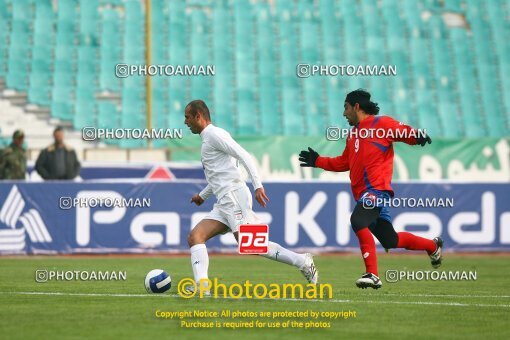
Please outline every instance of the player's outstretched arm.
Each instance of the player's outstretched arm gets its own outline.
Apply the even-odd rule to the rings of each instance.
[[[394,138],[390,138],[390,142],[403,142],[410,145],[419,145],[424,146],[428,143],[429,144],[433,143],[432,142],[431,138],[426,134],[424,130],[414,129],[410,126],[396,120],[388,116],[384,116],[379,120],[381,127],[388,130],[392,130]]]
[[[310,147],[308,147],[308,151],[304,150],[300,151],[299,159],[302,163],[299,165],[302,167],[314,167],[323,169],[328,171],[341,172],[349,170],[348,153],[347,145],[342,155],[333,158],[320,156],[317,152]]]
[[[269,200],[268,196],[267,196],[263,187],[259,187],[261,188],[256,189],[255,193],[255,197],[257,201],[262,207],[266,207],[267,203]]]

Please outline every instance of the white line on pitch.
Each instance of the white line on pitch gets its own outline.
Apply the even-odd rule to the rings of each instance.
[[[106,296],[107,297],[158,297],[169,296],[171,295],[157,294],[120,294],[98,293],[77,293],[55,292],[0,292],[0,294],[5,295],[11,294],[16,295],[38,295],[61,296],[69,296],[100,297]]]
[[[381,295],[376,295],[379,296],[395,296],[404,297],[408,296],[413,297],[450,297],[469,298],[510,298],[510,295],[470,295],[448,294],[443,295],[439,294],[408,294],[390,293],[386,293]]]
[[[468,303],[446,302],[413,301],[388,301],[380,300],[382,301],[368,300],[350,300],[328,299],[320,300],[322,299],[275,299],[266,298],[262,299],[253,299],[256,300],[281,301],[308,302],[335,303],[356,303],[379,304],[392,304],[415,305],[436,305],[447,306],[470,307],[495,307],[510,308],[510,305],[498,304],[472,304]],[[3,295],[36,295],[59,296],[72,296],[95,297],[157,297],[162,298],[166,297],[177,298],[182,298],[176,294],[119,294],[97,293],[75,293],[53,292],[0,292]],[[248,298],[241,298],[237,299],[231,298],[220,298],[218,299],[244,300]]]

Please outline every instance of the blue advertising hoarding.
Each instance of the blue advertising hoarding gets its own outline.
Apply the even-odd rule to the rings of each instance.
[[[42,183],[0,182],[0,254],[109,253],[181,252],[188,250],[186,238],[189,230],[210,211],[215,200],[211,198],[199,207],[190,203],[190,197],[206,185],[203,181],[186,181],[173,182],[97,183],[50,182]],[[401,200],[400,206],[390,208],[396,230],[414,232],[421,236],[432,238],[439,235],[444,238],[446,250],[510,250],[510,184],[396,183],[394,187],[397,197],[408,200],[406,208]],[[349,184],[345,183],[296,182],[292,183],[266,183],[265,188],[270,200],[267,208],[253,207],[263,222],[270,225],[270,240],[291,248],[308,248],[316,252],[358,250],[357,240],[350,227],[350,214],[354,206]],[[213,251],[236,251],[235,241],[230,233],[209,241],[208,248]],[[452,206],[438,207],[419,207],[419,199],[448,199]],[[112,202],[117,202],[130,207],[111,206]],[[99,200],[107,202],[101,206]]]

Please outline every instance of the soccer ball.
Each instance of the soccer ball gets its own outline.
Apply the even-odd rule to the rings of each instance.
[[[149,272],[146,276],[145,281],[145,287],[148,293],[163,293],[171,288],[171,278],[169,274],[163,270],[159,269],[154,269]]]

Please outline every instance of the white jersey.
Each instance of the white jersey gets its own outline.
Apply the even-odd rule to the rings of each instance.
[[[201,154],[201,159],[208,185],[198,194],[205,200],[213,193],[219,200],[226,194],[232,191],[247,186],[241,178],[241,174],[237,166],[232,162],[232,157],[241,162],[247,171],[250,177],[255,190],[262,186],[257,170],[250,154],[239,145],[226,130],[210,124],[199,133],[202,139]]]

